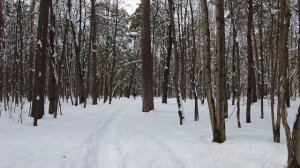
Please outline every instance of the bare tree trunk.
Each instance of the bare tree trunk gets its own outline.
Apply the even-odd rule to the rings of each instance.
[[[208,11],[207,0],[200,0],[201,6],[200,4],[203,17],[203,23],[204,43],[204,54],[205,68],[204,73],[205,71],[204,77],[205,82],[204,82],[207,99],[209,110],[210,117],[212,130],[213,136],[213,140],[214,142],[217,137],[216,132],[215,130],[218,129],[217,126],[217,119],[216,115],[215,102],[213,97],[212,88],[211,69],[211,60],[210,41],[210,37],[209,20]]]
[[[55,94],[56,96],[57,89],[55,73],[55,63],[56,65],[55,58],[54,40],[55,36],[55,16],[53,12],[53,9],[52,2],[50,2],[50,19],[51,25],[49,34],[50,50],[50,56],[48,64],[49,66],[48,88],[49,104],[49,114],[53,114],[56,113],[57,109],[57,102]]]
[[[287,44],[289,32],[290,18],[291,17],[290,10],[290,0],[281,0],[280,3],[280,12],[281,10],[280,17],[281,26],[280,41],[280,57],[279,61],[280,75],[280,89],[279,94],[280,94],[279,98],[280,100],[279,104],[282,118],[282,123],[285,131],[286,139],[288,154],[288,168],[299,168],[300,166],[297,162],[295,151],[293,144],[293,138],[291,134],[290,128],[288,124],[287,117],[287,113],[286,100],[285,102],[286,96],[286,88],[288,77],[287,79],[288,59],[288,42]]]
[[[192,42],[193,46],[192,55],[192,87],[194,98],[195,103],[194,112],[194,121],[198,121],[199,120],[198,103],[197,86],[195,71],[196,65],[197,54],[196,51],[196,38],[194,26],[194,13],[192,5],[192,1],[190,0],[190,5],[191,15],[191,19],[192,37]]]
[[[191,18],[188,17],[188,13],[189,13],[187,9],[188,8],[188,4],[187,5],[186,3],[185,15],[186,23],[185,22],[186,26],[186,34],[187,46],[191,46],[192,46],[190,38],[191,38],[190,26],[191,26],[187,20]],[[193,75],[190,70],[189,73],[189,85],[188,90],[189,98],[192,99],[193,95],[192,88],[193,90],[192,85],[193,85],[192,83]],[[188,64],[188,68],[191,69],[192,67],[192,59],[191,61],[192,57],[192,52],[191,47],[189,47],[187,50],[188,61],[186,61],[190,64]],[[188,3],[188,0],[187,1],[187,3]]]
[[[48,19],[49,13],[50,1],[45,0],[41,0],[40,3],[39,16],[38,25],[38,29],[37,38],[38,44],[36,48],[36,57],[34,85],[34,96],[32,108],[32,112],[34,115],[34,121],[33,125],[37,127],[37,120],[41,118],[44,114],[44,98],[45,90],[44,92],[45,84],[45,77],[46,63],[46,59],[45,55],[47,55],[48,41],[47,42],[48,26]]]
[[[117,53],[116,52],[116,45],[117,31],[119,10],[118,7],[118,2],[119,4],[118,0],[117,0],[116,5],[116,15],[114,34],[113,52],[113,56],[112,67],[110,77],[109,98],[109,104],[111,104],[113,95],[114,81],[114,76],[116,60]],[[151,39],[150,40],[151,42]],[[151,47],[151,44],[150,45]]]
[[[248,68],[248,79],[247,94],[247,98],[246,117],[246,121],[247,123],[251,123],[251,106],[253,98],[251,97],[253,96],[252,92],[253,80],[255,80],[253,77],[253,66],[254,66],[253,62],[253,58],[252,39],[252,31],[251,31],[253,23],[253,5],[252,0],[248,0],[248,14],[247,33],[247,46]]]
[[[73,88],[71,81],[72,83],[71,76],[71,72],[73,69],[72,70],[68,61],[66,61],[64,65],[65,65],[66,69],[65,70],[65,79],[66,87],[65,85],[66,93],[66,100],[68,101],[69,97],[73,106],[75,104],[73,98],[73,93],[72,86]],[[70,50],[70,45],[67,43],[66,48],[66,59],[71,59],[73,57],[73,53]],[[67,12],[67,17],[69,14],[71,9],[71,5],[70,0],[68,0],[68,2],[67,7],[68,5]],[[69,41],[70,37],[68,36],[66,36],[66,42],[67,42]],[[71,22],[70,21],[68,17],[65,18],[68,20],[67,24]]]
[[[218,126],[216,140],[215,138],[214,142],[222,143],[224,142],[226,138],[225,133],[225,103],[227,103],[226,95],[225,94],[226,86],[224,85],[225,75],[224,68],[225,70],[225,34],[224,5],[224,1],[222,0],[217,0],[216,3],[216,29],[217,27],[216,35],[216,44],[217,42],[216,49],[217,64],[216,67],[216,91],[217,89],[216,97],[217,101],[216,102],[217,126]]]
[[[178,21],[177,25],[179,33],[179,37],[180,55],[180,63],[181,69],[180,73],[181,77],[180,89],[182,94],[182,98],[185,102],[186,100],[186,78],[185,74],[186,70],[185,65],[185,51],[186,46],[184,45],[184,41],[185,41],[183,37],[184,35],[183,31],[182,24],[181,25],[183,19],[182,14],[183,14],[182,7],[183,0],[180,0],[179,4],[178,5],[177,12],[177,21]]]
[[[4,52],[4,48],[3,44],[4,40],[4,23],[3,6],[3,1],[1,1],[0,4],[0,66],[1,64],[0,69],[0,82],[1,80],[0,85],[0,102],[2,102],[3,94],[3,85],[4,81],[3,72],[4,63],[3,58]]]
[[[275,81],[276,77],[275,77],[276,75],[280,76],[279,68],[280,50],[281,46],[280,45],[280,41],[281,23],[280,16],[279,17],[278,15],[277,24],[277,28],[276,45],[276,52],[275,69],[275,74],[274,78],[275,86],[278,85],[279,85],[280,80],[278,79],[281,77],[277,77],[276,83]],[[275,134],[275,138],[277,138],[275,142],[281,143],[280,142],[280,137],[281,121],[282,117],[280,116],[282,115],[281,112],[279,104],[280,104],[279,91],[277,91],[278,99],[277,117],[276,124]],[[278,11],[280,7],[280,0],[278,0]],[[275,88],[274,86],[274,90],[277,89],[279,90],[280,87],[278,86]],[[280,11],[279,12],[279,16],[280,14],[280,12]]]
[[[87,100],[89,96],[89,94],[97,94],[97,92],[95,93],[91,93],[90,84],[91,65],[91,62],[93,62],[91,59],[92,54],[94,54],[91,52],[98,52],[95,50],[93,50],[92,41],[93,30],[93,20],[92,15],[90,20],[91,24],[89,35],[88,50],[89,50],[87,54],[87,58],[85,58],[85,60],[87,62],[84,63],[86,67],[85,68],[87,72],[86,71],[85,82],[85,89],[84,87],[85,92],[83,108],[86,108],[87,102]],[[86,24],[86,22],[84,22],[83,25],[83,30],[85,30]],[[84,56],[85,57],[85,54],[86,50],[84,46],[83,50]],[[84,6],[86,6],[86,1],[84,0],[83,3]],[[83,36],[83,41],[85,41],[86,36]],[[84,13],[84,17],[86,17],[86,12],[87,14],[86,10]],[[92,14],[92,9],[93,7],[91,4],[91,12]],[[93,75],[92,78],[94,77]],[[87,45],[86,43],[85,45]],[[96,101],[97,103],[97,100]]]
[[[273,133],[273,138],[274,142],[279,143],[280,141],[280,121],[281,123],[280,111],[277,111],[277,120],[275,125],[275,115],[274,110],[275,98],[274,100],[275,92],[275,83],[276,77],[277,65],[278,53],[274,54],[273,47],[273,28],[274,16],[272,13],[271,18],[271,27],[269,40],[269,44],[270,48],[269,47],[271,61],[270,59],[271,65],[271,86],[270,90],[271,108],[272,127]],[[275,56],[275,60],[274,58]]]
[[[182,66],[181,72],[181,76],[182,82],[184,85],[185,86],[181,86],[182,90],[182,95],[185,101],[187,98],[187,83],[185,82],[187,78],[186,71],[187,73],[186,61],[187,63],[187,48],[186,46],[187,40],[186,38],[182,38],[181,40],[182,44],[181,55],[181,68]],[[182,4],[184,0],[181,0],[180,13],[180,17],[183,23],[183,25],[180,22],[181,26],[183,26],[182,31],[182,37],[186,37],[187,33],[187,9],[186,9],[187,7],[184,8],[185,13],[183,13],[183,4]]]
[[[167,104],[168,90],[169,80],[170,64],[172,52],[172,30],[171,23],[169,23],[168,28],[168,42],[167,55],[166,62],[164,68],[164,77],[163,86],[162,99],[162,103],[163,103]]]
[[[97,65],[98,64],[97,59],[97,46],[96,42],[97,32],[96,12],[95,5],[96,7],[96,0],[92,0],[91,3],[91,23],[92,27],[91,34],[91,50],[93,62],[93,72],[92,76],[93,80],[92,91],[92,103],[93,105],[97,105],[98,92],[98,88]],[[89,90],[85,91],[88,92],[88,91]]]
[[[252,20],[252,50],[253,48],[252,55],[253,64],[252,67],[252,85],[251,89],[252,95],[252,103],[258,102],[257,101],[257,82],[255,81],[259,81],[260,78],[258,74],[257,76],[255,73],[256,72],[254,67],[259,68],[259,63],[258,54],[257,41],[255,31],[255,24],[253,22],[253,17]],[[252,5],[252,18],[253,16],[253,4]],[[253,2],[253,0],[251,1]],[[254,60],[255,58],[255,62]]]
[[[97,51],[92,51],[93,48],[92,45],[92,33],[93,33],[91,29],[89,38],[89,52],[87,58],[87,65],[86,70],[87,68],[86,77],[85,94],[84,108],[86,108],[87,104],[87,100],[90,92],[90,81],[91,65],[91,55],[93,55],[93,53],[91,52],[95,52]],[[93,94],[98,94],[96,93],[90,93]],[[91,20],[91,24],[93,24],[92,22]],[[96,97],[96,101],[97,103],[97,99]],[[94,63],[93,60],[92,62]],[[93,75],[92,77],[94,77]],[[93,99],[93,97],[91,98]],[[93,101],[95,100],[91,100]]]
[[[292,137],[293,135],[293,151],[294,149],[295,160],[293,161],[295,165],[298,165],[298,168],[300,167],[300,107],[299,105],[298,111],[298,115],[297,115],[295,123],[294,122]]]
[[[240,43],[236,42],[237,58],[237,80],[236,84],[237,86],[237,118],[238,128],[241,128],[240,115],[240,103],[241,91],[240,76],[240,59],[239,48],[239,44]]]
[[[173,79],[175,94],[176,99],[178,108],[178,112],[180,123],[181,126],[183,123],[184,116],[183,107],[181,99],[182,99],[179,83],[179,78],[180,66],[179,61],[180,63],[178,50],[177,46],[176,33],[175,27],[174,12],[175,10],[173,4],[173,0],[168,0],[169,16],[170,20],[172,33],[172,41],[174,49],[175,63],[175,67]]]
[[[105,27],[107,35],[106,36],[106,41],[105,50],[106,56],[104,66],[105,64],[105,70],[104,81],[103,98],[103,102],[106,103],[108,99],[109,89],[108,81],[109,73],[107,73],[109,70],[109,65],[108,61],[110,53],[109,52],[109,40],[110,38],[108,30],[109,32],[109,21],[106,21],[106,23]],[[110,11],[111,11],[110,6],[110,1],[107,1],[106,10],[106,15],[109,15]]]
[[[67,38],[68,40],[67,36],[69,32],[69,21],[66,16],[65,22],[64,33],[63,39],[62,50],[58,65],[58,70],[57,75],[58,77],[57,82],[57,89],[55,95],[56,102],[58,105],[59,101],[60,93],[62,92],[63,88],[63,84],[62,80],[63,74],[63,67],[66,67],[67,69],[67,66],[65,66],[66,55],[66,50],[68,43]],[[54,113],[53,117],[56,118],[57,118],[57,114],[58,110],[57,109]],[[65,80],[65,85],[68,85],[68,79]],[[68,14],[68,12],[67,12],[65,16],[69,15]],[[66,77],[64,78],[67,78],[67,75],[65,75]],[[64,70],[67,71],[66,69]],[[68,72],[64,72],[66,73]]]
[[[236,96],[237,98],[237,122],[238,128],[241,128],[240,115],[240,95],[241,91],[240,80],[240,62],[239,47],[239,43],[237,40],[237,34],[236,23],[234,17],[233,3],[232,0],[230,0],[230,7],[231,17],[231,21],[233,32],[233,39],[232,58],[232,71],[233,75],[232,84],[232,94],[233,96],[232,105],[234,105],[235,99]],[[238,14],[240,10],[240,7],[238,7]],[[236,66],[235,63],[235,59],[236,61]]]
[[[18,35],[21,33],[22,26],[21,23],[22,11],[21,4],[20,0],[17,0],[16,11],[17,9],[16,21],[15,30],[15,34],[14,57],[14,65],[13,72],[12,70],[14,80],[13,85],[12,96],[13,94],[15,104],[19,104],[20,93],[19,89],[21,76],[20,74],[20,70],[19,68],[21,64],[20,63],[21,55],[22,51],[20,50],[21,42],[22,37]]]
[[[127,93],[127,98],[130,98],[131,91],[134,80],[134,79],[136,72],[136,65],[135,62],[132,68],[132,72],[130,78],[129,84],[127,90],[128,88]],[[139,56],[140,50],[138,50],[136,56],[135,60],[133,61],[137,61],[137,60]],[[136,95],[135,96],[135,92],[133,93],[134,95],[134,99]]]
[[[142,30],[141,50],[142,60],[142,100],[143,104],[142,111],[145,112],[150,112],[148,111],[154,110],[153,87],[153,59],[151,53],[151,40],[150,19],[150,0],[143,0],[141,1],[142,11],[142,24],[141,22]]]
[[[231,85],[232,97],[232,105],[235,105],[236,87],[235,89],[236,85],[236,67],[235,62],[236,58],[235,60],[236,45],[237,33],[235,25],[234,13],[233,9],[233,5],[232,0],[230,0],[230,8],[231,24],[233,32],[232,35],[233,33],[232,46],[233,44],[232,49],[232,81]]]
[[[19,26],[19,40],[18,38],[19,44],[18,50],[19,56],[19,58],[17,70],[19,75],[19,81],[17,90],[19,97],[18,97],[20,102],[22,103],[23,93],[24,78],[23,71],[23,47],[24,49],[23,42],[23,23],[22,25],[23,17],[23,12],[21,4],[21,1],[19,1],[18,4],[18,12],[17,12],[19,16],[17,21]]]
[[[0,16],[0,33],[2,34],[1,37],[0,42],[1,40],[1,51],[0,56],[1,56],[0,60],[2,61],[2,67],[3,69],[0,68],[0,72],[2,76],[3,74],[2,82],[3,80],[3,92],[1,96],[0,97],[3,97],[4,110],[7,111],[8,109],[8,100],[9,102],[7,85],[8,81],[7,76],[8,76],[7,71],[7,61],[4,56],[5,56],[5,38],[4,34],[5,22],[4,7],[5,3],[2,0],[0,3],[1,7]]]
[[[298,94],[299,98],[300,98],[300,38],[298,38],[298,62],[297,60],[298,64],[297,66],[298,74],[298,84],[299,94],[298,92],[299,96]],[[298,0],[298,23],[300,23],[300,0]],[[300,35],[300,26],[298,32]]]
[[[30,38],[29,47],[29,60],[28,77],[28,91],[27,96],[28,101],[32,101],[33,99],[33,95],[32,97],[33,91],[32,92],[33,84],[33,66],[34,48],[34,20],[36,0],[32,0],[31,2],[30,15],[30,27],[29,40]]]
[[[263,33],[262,29],[263,25],[263,2],[264,1],[260,0],[260,15],[259,32],[260,48],[260,80],[260,95],[261,103],[261,119],[265,118],[264,117],[264,85],[264,62],[263,45]]]
[[[85,100],[84,87],[83,83],[83,79],[82,66],[80,61],[81,49],[81,38],[82,30],[81,26],[82,20],[82,0],[79,0],[79,30],[78,35],[76,32],[74,22],[73,24],[72,20],[70,21],[72,29],[74,46],[75,48],[75,61],[76,83],[76,94],[75,106],[79,105],[78,104],[78,99],[79,97],[79,102],[80,104],[84,102]],[[70,19],[71,17],[71,10],[72,4],[70,0],[68,0],[68,14]]]
[[[285,100],[287,108],[291,107],[290,106],[290,79],[288,79],[287,82],[285,89],[286,89],[285,94],[286,92],[285,99]],[[286,71],[288,71],[287,76],[289,73],[289,69]]]
[[[106,73],[104,79],[105,80],[104,83],[104,98],[103,102],[106,103],[108,99],[108,73]],[[108,69],[107,67],[106,69]]]

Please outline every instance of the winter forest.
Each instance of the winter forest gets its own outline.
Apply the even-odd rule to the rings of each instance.
[[[0,7],[0,168],[140,168],[241,168],[300,168],[300,0],[109,0],[1,0]]]

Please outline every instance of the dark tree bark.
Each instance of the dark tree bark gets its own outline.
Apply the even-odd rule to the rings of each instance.
[[[108,32],[109,28],[109,23],[110,22],[106,21],[105,28],[107,32],[106,38],[105,53],[106,54],[105,57],[107,57],[103,60],[105,60],[104,66],[105,64],[104,72],[105,72],[104,76],[104,80],[103,97],[103,102],[106,103],[108,99],[109,93],[109,87],[108,83],[109,77],[109,73],[107,73],[109,70],[109,65],[108,61],[110,53],[109,52],[109,41],[110,37]],[[111,8],[110,10],[110,5],[108,0],[108,4],[106,6],[106,15],[109,15]]]
[[[96,0],[92,0],[91,3],[91,22],[92,28],[91,33],[91,49],[93,64],[93,72],[92,76],[93,80],[92,91],[92,104],[95,105],[97,104],[98,92],[98,88],[97,65],[98,64],[97,59],[97,46],[96,42],[97,32],[96,12],[95,5]],[[87,90],[86,92],[88,92]]]
[[[280,80],[279,101],[280,99],[279,104],[278,103],[282,116],[282,123],[285,131],[286,139],[288,154],[288,158],[287,162],[288,164],[288,168],[299,168],[300,166],[297,162],[296,156],[295,149],[293,145],[293,138],[288,124],[287,117],[286,96],[286,87],[288,79],[287,77],[288,61],[288,40],[290,21],[291,14],[290,13],[290,0],[281,0],[280,3],[280,20],[281,24],[280,29],[280,55],[279,64]],[[296,124],[297,126],[297,121]]]
[[[35,10],[36,0],[32,0],[31,2],[30,15],[30,29],[29,40],[30,38],[29,47],[29,60],[28,77],[28,90],[27,97],[28,101],[32,101],[33,99],[33,95],[32,97],[33,91],[32,92],[33,84],[33,66],[34,48],[34,15]]]
[[[239,47],[239,43],[235,41],[236,45],[237,55],[236,54],[237,58],[236,56],[237,60],[237,81],[236,79],[237,83],[236,81],[237,89],[237,94],[236,92],[237,96],[237,120],[238,128],[241,128],[240,115],[240,103],[241,91],[240,76],[240,60]]]
[[[12,98],[12,102],[16,103],[14,104],[19,104],[18,94],[19,94],[17,89],[18,89],[19,80],[18,82],[19,77],[19,73],[17,71],[19,65],[18,65],[19,53],[18,54],[19,40],[18,34],[19,26],[19,13],[18,8],[19,4],[19,0],[17,0],[16,8],[17,12],[16,18],[15,29],[12,31],[16,32],[14,34],[14,43],[15,45],[13,47],[13,55],[12,62],[13,70],[12,75],[13,73],[12,79],[13,83],[12,84],[12,88],[11,92]]]
[[[49,0],[41,0],[40,3],[39,15],[38,24],[37,40],[38,42],[36,49],[36,62],[35,67],[34,88],[34,92],[33,96],[34,96],[32,108],[32,112],[34,116],[34,121],[33,125],[37,127],[37,120],[42,118],[44,114],[44,109],[45,81],[46,59],[48,45],[48,41],[47,37],[48,33],[48,22],[50,2]]]
[[[216,91],[217,89],[216,97],[217,101],[216,102],[217,126],[218,126],[216,139],[214,139],[214,142],[220,143],[224,142],[226,138],[225,133],[225,103],[227,103],[226,94],[225,89],[226,91],[226,86],[224,85],[225,75],[224,68],[225,70],[225,34],[224,5],[224,1],[222,0],[217,0],[216,3],[216,29],[217,27],[216,36],[216,55],[217,63],[216,68]]]
[[[53,12],[53,9],[52,2],[50,2],[50,25],[51,25],[49,33],[50,51],[50,55],[48,64],[49,66],[48,88],[49,106],[49,114],[53,114],[56,113],[57,109],[57,102],[56,97],[57,87],[56,83],[57,83],[55,75],[56,72],[54,71],[56,70],[55,65],[56,64],[55,59],[55,50],[54,46],[55,34],[55,16]]]
[[[81,45],[82,27],[81,29],[82,21],[82,0],[79,0],[79,30],[78,35],[76,32],[74,23],[71,21],[70,20],[73,35],[73,39],[75,50],[75,59],[76,83],[76,94],[75,106],[79,105],[78,104],[78,99],[79,97],[79,102],[80,104],[84,102],[85,100],[84,88],[83,81],[83,77],[82,66],[80,61],[81,49]],[[68,0],[68,13],[70,19],[71,17],[71,12],[72,4],[70,0]]]
[[[20,88],[21,88],[23,76],[22,73],[22,67],[23,65],[21,59],[22,61],[23,53],[23,37],[22,39],[23,34],[23,30],[22,19],[23,16],[22,11],[21,2],[22,1],[18,0],[16,6],[17,13],[16,15],[15,36],[15,44],[13,48],[14,48],[14,66],[13,76],[14,80],[13,81],[13,94],[12,92],[13,98],[13,102],[15,102],[15,104],[19,104],[22,98],[21,92],[22,92]]]
[[[90,34],[89,39],[90,37],[89,44],[89,52],[87,58],[87,69],[86,76],[85,95],[84,108],[86,108],[87,102],[88,97],[90,92],[90,82],[91,66],[91,62],[92,62],[91,60],[92,52],[96,52],[97,51],[92,51],[92,37],[93,39],[92,34],[93,33],[91,29]],[[91,24],[92,26],[90,27],[94,26],[92,24],[93,24],[91,19]],[[94,94],[98,94],[96,93],[91,93],[92,95]],[[97,103],[97,99],[96,97],[96,101]],[[93,75],[92,77],[94,77]],[[94,101],[93,99],[92,101]],[[91,17],[92,19],[92,16]],[[93,105],[93,102],[92,103]]]
[[[171,23],[169,23],[168,28],[168,40],[167,55],[166,62],[164,68],[164,78],[163,82],[162,99],[162,103],[163,103],[167,104],[168,92],[169,79],[170,65],[171,58],[172,52],[172,30]]]
[[[294,164],[298,166],[298,168],[300,167],[300,107],[299,105],[298,111],[298,115],[297,115],[295,123],[294,122],[292,137],[293,135],[293,147],[295,158],[293,165]]]
[[[190,1],[189,6],[190,4],[191,15],[191,19],[192,37],[192,42],[193,46],[192,55],[192,73],[191,77],[192,81],[192,87],[194,98],[195,103],[194,112],[194,121],[198,121],[199,120],[198,103],[197,85],[197,84],[195,72],[197,56],[196,49],[196,38],[194,26],[194,13],[192,3],[192,1]]]
[[[300,39],[299,37],[298,39],[298,63],[297,67],[298,71],[298,85],[299,93],[298,93],[299,95],[298,95],[300,99]],[[298,23],[300,23],[300,0],[298,0]],[[300,26],[298,32],[300,35]]]
[[[210,41],[210,35],[209,20],[208,11],[207,0],[200,0],[201,5],[201,10],[203,18],[203,23],[204,43],[204,67],[205,65],[204,74],[204,78],[205,82],[204,82],[206,94],[209,110],[210,117],[212,129],[213,137],[213,139],[214,143],[217,138],[217,132],[218,128],[217,121],[217,117],[215,105],[215,101],[213,97],[212,87],[211,70],[211,55],[210,46],[211,48]]]
[[[233,39],[232,44],[232,75],[231,89],[232,95],[232,105],[235,105],[236,88],[236,67],[235,63],[236,59],[235,60],[236,54],[235,56],[236,49],[236,45],[237,33],[235,25],[235,21],[233,8],[233,4],[232,0],[230,0],[230,10],[231,22]]]
[[[130,98],[131,91],[133,84],[136,72],[136,63],[133,64],[135,65],[133,65],[131,74],[128,87],[127,89],[127,93],[126,94],[127,98]],[[133,61],[137,61],[138,58],[140,54],[140,50],[138,50],[136,54],[135,60]],[[136,94],[134,90],[133,95],[135,99]]]
[[[185,102],[186,100],[186,64],[185,57],[186,59],[185,53],[186,49],[184,35],[182,26],[183,14],[182,8],[183,4],[183,0],[179,0],[181,1],[178,4],[177,11],[178,9],[177,16],[177,25],[179,34],[178,36],[179,40],[180,56],[180,63],[181,69],[180,73],[181,77],[180,89],[182,94],[182,98]]]
[[[248,0],[248,12],[247,31],[247,47],[248,69],[248,76],[247,93],[247,97],[246,116],[246,123],[251,123],[251,106],[253,99],[253,95],[252,91],[253,81],[255,80],[253,74],[254,73],[253,66],[254,66],[253,62],[253,58],[252,39],[252,31],[251,31],[253,23],[253,4],[252,0]]]
[[[114,76],[115,71],[116,61],[117,53],[116,49],[117,45],[116,47],[117,33],[118,19],[119,11],[118,7],[119,3],[118,0],[117,0],[116,5],[115,24],[114,33],[113,51],[113,58],[111,71],[110,75],[109,92],[109,104],[111,104],[113,95],[114,82],[115,74]],[[151,42],[151,39],[150,40]],[[151,44],[150,45],[151,47]],[[151,51],[151,48],[150,49]]]
[[[1,1],[0,4],[0,82],[1,80],[0,85],[0,102],[2,102],[3,92],[3,85],[4,81],[3,74],[3,58],[4,48],[3,44],[4,40],[4,23],[3,6],[3,1]]]
[[[235,97],[237,97],[237,122],[238,128],[241,128],[240,115],[240,94],[241,90],[240,81],[240,62],[239,47],[239,43],[237,40],[237,35],[236,22],[234,16],[233,2],[234,1],[230,0],[230,4],[231,20],[233,34],[232,61],[232,71],[233,75],[232,80],[232,96],[233,94],[232,101],[232,105],[234,105],[235,101]],[[238,14],[240,11],[240,7],[238,7]],[[236,60],[236,64],[235,66],[235,62]]]
[[[252,41],[251,41],[253,46],[252,49],[253,49],[252,54],[252,58],[253,62],[251,75],[253,80],[251,81],[252,83],[251,89],[252,95],[251,94],[252,103],[256,103],[257,101],[257,86],[258,82],[255,82],[260,80],[259,75],[256,75],[255,72],[255,68],[257,68],[258,70],[259,66],[258,52],[257,41],[255,31],[255,23],[253,23],[253,0],[252,1],[252,32],[251,32],[252,34],[251,39],[252,37]],[[254,60],[255,58],[255,62]]]
[[[24,84],[23,64],[23,59],[24,61],[23,54],[24,43],[23,36],[23,22],[22,24],[23,18],[23,12],[21,4],[21,1],[19,0],[18,3],[18,7],[17,12],[18,18],[17,22],[19,30],[18,35],[19,36],[18,41],[19,46],[18,47],[18,55],[19,59],[17,64],[18,64],[17,68],[17,72],[19,77],[19,80],[17,86],[18,97],[17,99],[16,97],[16,102],[18,98],[19,100],[18,101],[22,103],[23,92]]]
[[[187,33],[187,12],[186,8],[188,7],[185,7],[185,13],[183,13],[183,4],[182,4],[184,0],[181,0],[180,11],[180,17],[183,24],[179,22],[178,25],[183,26],[181,29],[182,30],[181,41],[181,57],[180,61],[181,65],[181,76],[182,80],[181,81],[182,85],[181,86],[182,96],[185,101],[187,97],[187,84],[186,82],[187,78],[186,71],[187,73],[187,68],[186,64],[187,60],[187,54],[186,54],[187,49],[186,44],[187,39],[182,37],[186,37]]]
[[[63,67],[66,67],[65,65],[66,57],[66,51],[68,43],[67,38],[68,40],[69,26],[69,21],[67,17],[66,16],[65,22],[65,26],[63,32],[64,33],[63,38],[62,50],[60,58],[58,64],[58,70],[57,74],[58,78],[57,80],[58,84],[57,85],[57,89],[55,94],[55,98],[57,102],[57,105],[59,102],[59,95],[62,91],[63,93],[63,81],[62,83],[63,75]],[[53,117],[56,118],[57,118],[57,114],[58,110],[57,109],[54,113]],[[65,81],[65,85],[68,85],[68,82],[67,75],[65,75],[66,77]],[[69,15],[67,11],[65,16]],[[67,71],[66,68],[65,71]],[[72,96],[71,99],[72,101]],[[67,9],[69,9],[68,7]]]
[[[261,111],[261,119],[265,118],[264,117],[264,85],[264,55],[263,48],[264,50],[263,43],[263,33],[262,29],[263,25],[263,2],[264,1],[260,0],[260,15],[259,32],[260,50],[260,82],[260,89]]]
[[[270,55],[269,55],[271,59],[270,61],[271,63],[271,86],[270,90],[271,108],[272,127],[273,134],[273,138],[274,142],[279,143],[280,143],[280,125],[281,121],[280,110],[277,111],[277,120],[275,123],[275,114],[274,110],[275,98],[274,100],[275,92],[275,84],[276,76],[278,55],[277,52],[274,55],[273,46],[273,34],[274,30],[273,26],[274,22],[274,16],[272,13],[271,18],[271,25],[269,39],[269,47]]]
[[[151,8],[150,4],[150,0],[143,0],[141,1],[142,13],[142,24],[141,22],[142,30],[141,50],[142,60],[142,100],[143,104],[142,111],[144,112],[148,112],[152,110],[154,110],[154,103],[153,94],[154,96],[153,89],[153,60],[151,52],[151,40],[150,19],[150,8]]]

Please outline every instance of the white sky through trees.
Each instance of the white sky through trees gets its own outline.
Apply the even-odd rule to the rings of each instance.
[[[134,13],[135,9],[139,6],[137,5],[140,4],[141,0],[126,0],[122,1],[124,2],[124,7],[130,15]]]

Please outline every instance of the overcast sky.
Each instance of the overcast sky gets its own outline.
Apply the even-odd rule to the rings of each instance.
[[[130,15],[133,14],[135,10],[138,6],[139,3],[140,5],[140,0],[123,0],[125,4],[124,3],[125,7],[123,7],[127,10]]]

